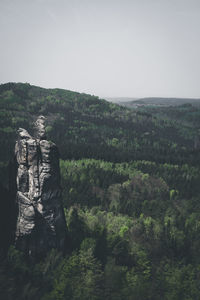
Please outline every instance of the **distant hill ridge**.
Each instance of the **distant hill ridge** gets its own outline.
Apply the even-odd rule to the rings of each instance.
[[[105,98],[109,101],[111,101],[115,103],[120,103],[118,104],[123,105],[129,107],[134,107],[138,105],[154,105],[175,106],[182,105],[187,103],[194,104],[200,104],[200,98],[187,98],[167,97],[147,97],[141,98],[121,97],[115,97],[113,98]]]

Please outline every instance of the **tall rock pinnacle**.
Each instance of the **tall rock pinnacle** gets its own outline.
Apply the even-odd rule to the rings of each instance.
[[[45,118],[41,115],[35,123],[34,129],[35,129],[34,138],[25,129],[19,128],[18,133],[18,139],[15,148],[15,152],[17,164],[16,187],[17,218],[15,236],[15,243],[17,248],[32,256],[38,256],[45,253],[52,248],[56,248],[60,250],[64,250],[66,227],[63,209],[61,201],[60,176],[58,151],[56,145],[46,140],[45,133]]]

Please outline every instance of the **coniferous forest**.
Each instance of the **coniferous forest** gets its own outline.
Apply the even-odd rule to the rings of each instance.
[[[0,193],[1,197],[0,222],[1,245],[0,262],[0,300],[30,300],[34,299],[49,300],[102,300],[200,300],[200,103],[169,106],[145,105],[135,108],[130,108],[108,102],[95,96],[59,89],[45,89],[25,83],[7,83],[0,86]],[[13,156],[17,130],[20,126],[31,132],[33,123],[39,115],[45,115],[47,122],[46,132],[49,140],[55,142],[59,148],[62,194],[67,230],[65,254],[52,248],[42,259],[33,260],[18,250],[10,243],[9,232],[12,221],[6,217],[9,213],[13,191],[9,189],[10,166]]]

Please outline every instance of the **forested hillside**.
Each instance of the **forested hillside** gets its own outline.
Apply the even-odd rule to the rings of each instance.
[[[9,201],[8,182],[9,162],[12,158],[17,128],[23,127],[31,131],[33,121],[41,114],[47,118],[47,129],[48,139],[54,141],[59,148],[62,192],[67,228],[67,244],[64,256],[55,250],[50,251],[44,259],[35,262],[23,257],[23,253],[10,246],[7,255],[1,258],[0,277],[0,299],[28,299],[59,300],[63,299],[100,300],[157,300],[200,299],[200,254],[200,158],[199,151],[200,108],[189,105],[162,108],[146,107],[132,110],[106,101],[97,97],[59,89],[45,89],[25,84],[8,83],[0,86],[0,151],[1,191],[3,207],[8,210],[4,200]],[[6,226],[5,219],[2,226]]]
[[[195,111],[196,122],[195,127],[190,119],[185,125],[184,122],[188,119],[183,117],[181,124],[170,119],[157,117],[157,111],[139,110],[131,110],[106,101],[97,97],[59,89],[45,89],[25,84],[8,83],[0,86],[0,128],[1,132],[0,139],[0,165],[3,172],[2,180],[4,180],[8,162],[12,155],[16,136],[16,130],[20,127],[24,127],[31,131],[32,123],[39,114],[43,114],[47,117],[48,123],[47,131],[49,139],[59,145],[60,153],[62,159],[69,159],[92,158],[115,162],[119,162],[135,160],[149,160],[157,162],[184,163],[188,162],[195,165],[199,159],[198,151],[193,157],[194,146],[195,140],[198,135],[199,124],[198,117],[199,109],[193,108]],[[194,116],[190,114],[190,106],[188,110],[186,106],[186,111],[192,120]],[[169,107],[169,115],[171,115],[171,110]]]

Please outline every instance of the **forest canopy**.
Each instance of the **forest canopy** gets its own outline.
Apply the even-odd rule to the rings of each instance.
[[[12,158],[17,128],[22,127],[31,132],[33,122],[37,116],[43,114],[47,120],[46,128],[48,139],[56,143],[60,151],[60,164],[62,196],[67,228],[67,247],[64,255],[53,249],[41,261],[33,262],[11,244],[6,255],[1,254],[0,281],[1,299],[40,299],[44,300],[79,299],[159,300],[200,299],[199,279],[200,275],[200,156],[199,152],[200,106],[191,104],[177,106],[155,107],[145,106],[133,109],[114,104],[94,96],[58,89],[45,89],[21,83],[8,83],[0,86],[0,176],[2,201],[1,218],[1,232],[6,227],[6,221],[3,217],[4,212],[9,209],[9,165]],[[4,233],[3,242],[8,242]]]

